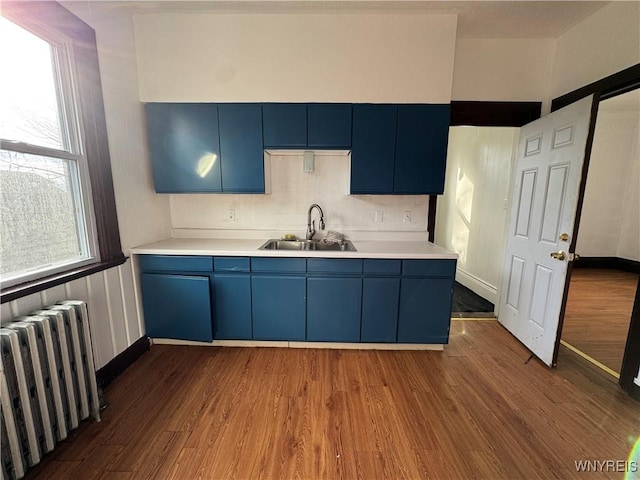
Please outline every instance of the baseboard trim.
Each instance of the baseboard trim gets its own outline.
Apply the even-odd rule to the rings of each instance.
[[[573,262],[573,268],[588,268],[611,269],[621,270],[633,273],[640,273],[640,261],[616,257],[580,257],[580,259]]]
[[[468,288],[478,295],[495,305],[498,303],[497,292],[496,288],[479,278],[459,268],[456,271],[456,281]]]
[[[97,381],[99,386],[103,388],[113,381],[115,378],[123,372],[140,357],[150,349],[150,340],[148,336],[143,336],[105,365],[96,372]]]
[[[174,339],[154,338],[151,343],[161,345],[175,345],[225,347],[260,347],[293,348],[326,349],[376,350],[421,350],[444,351],[444,344],[413,344],[391,343],[349,343],[327,342],[285,341],[266,341],[244,340],[214,340],[211,342],[204,342]]]

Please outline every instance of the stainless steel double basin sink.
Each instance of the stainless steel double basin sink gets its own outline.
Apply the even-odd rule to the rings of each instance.
[[[340,243],[324,243],[319,240],[286,240],[270,239],[262,245],[259,249],[264,250],[289,250],[312,251],[348,251],[353,252],[357,250],[348,239]]]

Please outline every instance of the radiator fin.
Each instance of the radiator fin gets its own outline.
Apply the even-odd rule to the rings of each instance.
[[[91,417],[96,421],[100,421],[99,410],[100,400],[98,394],[88,317],[89,312],[86,303],[81,301],[64,301],[15,320],[0,329],[2,352],[0,387],[0,433],[2,442],[0,480],[23,478],[27,468],[38,463],[44,454],[54,449],[56,442],[66,439],[69,431],[78,427],[80,421]]]

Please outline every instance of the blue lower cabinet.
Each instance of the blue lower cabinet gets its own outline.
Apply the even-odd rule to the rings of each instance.
[[[211,275],[214,295],[214,310],[215,314],[214,331],[214,338],[220,340],[247,340],[252,339],[251,317],[252,313],[251,302],[251,280],[249,274],[224,273]]]
[[[400,278],[363,278],[361,342],[379,342],[392,343],[396,342],[398,307],[400,288]]]
[[[361,304],[362,296],[362,278],[322,277],[309,277],[307,281],[307,340],[312,341],[343,342],[360,342],[360,335]]]
[[[148,336],[154,338],[166,338],[209,342],[213,340],[210,289],[210,276],[200,276],[168,274],[142,273],[141,278],[141,284],[146,330]]]
[[[451,300],[453,288],[453,278],[402,278],[401,285],[398,324],[398,332],[397,339],[398,343],[429,343],[440,344],[448,342],[451,310]]]
[[[253,275],[252,280],[253,339],[259,340],[305,341],[305,314],[306,280],[304,276],[263,275]]]

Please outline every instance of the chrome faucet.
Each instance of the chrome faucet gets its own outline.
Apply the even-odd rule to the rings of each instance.
[[[315,226],[315,220],[311,221],[312,209],[317,208],[320,214],[319,226],[321,230],[325,230],[325,225],[323,212],[321,208],[318,204],[313,204],[308,208],[307,219],[307,223],[306,240],[311,240],[316,233]]]

